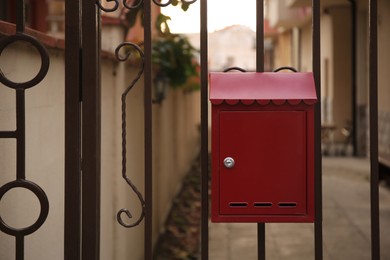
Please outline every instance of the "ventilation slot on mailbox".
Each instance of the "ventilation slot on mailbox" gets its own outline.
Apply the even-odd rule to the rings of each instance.
[[[248,203],[244,202],[232,202],[228,204],[230,205],[229,206],[233,208],[240,208],[247,207],[248,205]]]
[[[259,208],[268,208],[272,207],[273,204],[269,202],[256,202],[252,205],[254,205],[254,207]]]
[[[297,206],[297,203],[293,202],[282,202],[278,203],[278,206],[281,208],[293,208]]]

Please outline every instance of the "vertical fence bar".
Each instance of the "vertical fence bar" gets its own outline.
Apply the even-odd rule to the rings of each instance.
[[[25,94],[24,89],[16,90],[16,91],[17,129],[17,139],[16,137],[17,145],[17,171],[16,175],[18,180],[25,179]],[[24,32],[25,28],[25,4],[24,0],[18,0],[16,3],[16,31],[20,33]],[[24,236],[20,235],[15,235],[15,260],[24,260]]]
[[[145,244],[145,260],[152,260],[152,224],[153,211],[152,213],[153,205],[152,197],[153,195],[152,190],[153,182],[152,175],[153,171],[152,166],[152,91],[152,56],[151,58],[152,50],[152,19],[151,0],[146,0],[144,3],[144,47],[145,59],[144,82],[144,114],[145,122],[144,120],[145,144],[145,219],[145,232],[144,236]]]
[[[379,189],[378,184],[379,180],[378,165],[378,57],[377,50],[378,52],[377,29],[377,0],[370,0],[369,9],[369,41],[370,39],[369,48],[369,90],[370,112],[370,163],[371,177],[370,181],[371,205],[371,250],[372,259],[376,260],[380,260],[380,240],[379,207]]]
[[[18,260],[24,260],[24,247],[25,249],[24,242],[24,236],[20,235],[16,235],[18,236],[15,236],[15,240],[16,244],[15,249],[15,259]]]
[[[77,0],[66,0],[65,5],[65,86],[65,198],[64,249],[64,260],[78,260],[81,256],[81,166],[81,134],[80,130],[81,126],[80,85],[80,2]]]
[[[82,16],[82,70],[82,152],[82,259],[99,259],[100,255],[100,192],[101,140],[101,120],[100,65],[100,13],[96,5],[96,0],[83,0],[81,12]]]
[[[16,3],[16,31],[19,32],[24,32],[25,28],[25,4],[24,0],[17,0]]]
[[[207,26],[208,22],[207,4],[207,0],[200,0],[200,8],[201,22],[200,27],[201,43],[200,41],[201,49],[201,196],[202,200],[201,209],[202,212],[201,217],[201,260],[208,260],[209,256],[209,232],[208,228],[209,202],[208,185],[209,179],[209,175],[208,141],[208,30]]]
[[[257,45],[256,54],[256,71],[259,72],[264,72],[264,0],[257,0],[256,5],[256,20],[257,18],[256,25],[256,47]]]
[[[358,127],[357,122],[357,77],[357,52],[356,54],[357,48],[357,6],[356,0],[349,0],[351,8],[351,38],[352,42],[351,47],[351,84],[352,106],[352,136],[353,156],[358,156],[357,128]]]
[[[256,3],[256,72],[264,72],[264,0],[257,0]],[[257,248],[258,254],[258,260],[266,260],[265,251],[265,223],[257,223],[257,236],[258,244]]]
[[[323,260],[323,255],[322,210],[322,167],[321,144],[321,63],[320,24],[320,0],[313,0],[312,3],[313,12],[312,25],[313,30],[312,35],[313,48],[312,49],[312,64],[315,83],[318,101],[315,107],[315,224],[314,222],[315,234],[315,260]]]
[[[16,103],[17,125],[17,179],[22,179],[24,180],[26,178],[25,173],[25,137],[25,90],[23,89],[19,89],[17,90],[16,91]]]

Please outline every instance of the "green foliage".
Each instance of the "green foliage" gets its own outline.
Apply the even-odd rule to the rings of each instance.
[[[152,62],[157,66],[157,70],[163,75],[168,77],[173,87],[179,87],[184,85],[191,76],[198,76],[197,67],[197,63],[194,56],[197,50],[193,47],[185,36],[177,34],[164,34],[164,37],[160,37],[153,42],[152,49]]]
[[[126,13],[126,17],[128,24],[129,28],[133,27],[135,24],[137,19],[140,19],[141,21],[142,26],[144,25],[143,20],[144,13],[143,2],[136,8],[132,9],[128,12]]]
[[[171,34],[168,22],[171,18],[160,13],[156,20],[155,27],[158,32],[158,37],[152,41],[152,62],[155,67],[159,75],[169,78],[172,87],[176,88],[180,87],[192,90],[199,88],[199,82],[195,79],[199,76],[198,69],[199,65],[196,59],[196,53],[198,52],[191,44],[186,36],[178,34]],[[140,7],[132,10],[126,15],[128,22],[130,28],[134,26],[137,19],[141,19],[143,22],[143,5],[140,5]],[[172,0],[172,6],[179,6],[183,11],[187,11],[190,5],[176,0]]]
[[[183,11],[187,11],[190,5],[190,4],[183,2],[182,2],[180,6]],[[172,3],[170,3],[174,6],[176,6],[180,3],[179,2],[178,0],[172,0]]]
[[[171,18],[160,13],[157,18],[155,24],[156,28],[160,35],[168,34],[168,35],[170,34],[170,30],[168,22]]]

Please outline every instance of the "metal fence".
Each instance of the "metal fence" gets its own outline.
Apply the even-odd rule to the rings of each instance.
[[[102,7],[97,0],[66,0],[66,47],[65,138],[65,232],[64,258],[69,260],[82,259],[99,259],[100,227],[100,116],[100,14]],[[45,76],[49,66],[48,54],[42,44],[25,33],[25,0],[17,0],[16,17],[16,34],[0,39],[0,53],[10,44],[16,41],[30,42],[40,52],[42,67],[36,77],[26,83],[16,83],[9,80],[0,72],[0,82],[16,92],[17,127],[16,131],[0,131],[0,138],[12,138],[17,140],[17,168],[16,179],[0,187],[0,200],[7,191],[16,187],[28,189],[38,197],[41,205],[41,212],[36,223],[26,228],[18,229],[9,226],[0,218],[0,230],[16,238],[16,260],[24,259],[24,237],[34,232],[44,223],[48,213],[49,203],[44,191],[36,184],[26,179],[25,172],[25,115],[24,92],[39,83]],[[152,64],[151,55],[152,39],[151,8],[153,4],[163,7],[171,4],[171,0],[163,2],[156,0],[144,1],[140,0],[125,8],[131,9],[142,3],[144,7],[144,43],[142,55],[144,63],[142,71],[145,81],[144,89],[145,129],[145,197],[138,193],[144,211],[139,221],[144,217],[145,225],[145,259],[152,259],[152,186],[153,182],[152,173]],[[377,0],[370,0],[370,30],[370,72],[370,112],[371,208],[372,259],[380,259],[378,177],[378,134],[377,87],[378,83],[377,68]],[[207,0],[200,0],[201,70],[201,160],[202,182],[201,260],[208,259],[209,231],[208,154],[208,59]],[[316,219],[315,224],[315,259],[320,260],[323,256],[322,225],[322,182],[321,141],[321,106],[318,102],[316,106],[315,135],[316,144],[315,151],[315,191]],[[312,56],[317,95],[320,101],[320,0],[313,0],[312,39],[313,43]],[[264,72],[264,0],[256,0],[257,34],[257,72]],[[258,223],[258,259],[265,259],[265,223]],[[124,226],[133,226],[122,219],[123,215],[130,213],[123,210],[118,213],[118,221]],[[130,187],[137,190],[126,175],[126,170],[124,161],[123,177]],[[121,4],[126,5],[127,1],[111,0],[115,3],[113,9],[104,11],[113,11]],[[124,142],[126,134],[126,123],[124,118]],[[118,54],[117,59],[127,59]],[[124,101],[123,108],[125,113],[127,107]],[[125,160],[126,152],[124,147],[123,156]],[[197,0],[184,2],[192,4]]]
[[[0,230],[9,235],[15,237],[15,258],[19,260],[24,259],[24,244],[25,236],[32,234],[42,226],[47,218],[49,210],[49,201],[43,189],[37,184],[29,180],[26,175],[26,134],[25,118],[26,114],[25,107],[25,93],[30,88],[34,87],[45,78],[49,68],[49,56],[44,46],[35,39],[25,33],[25,10],[23,1],[17,1],[16,10],[16,34],[0,39],[0,54],[11,44],[18,41],[29,43],[38,51],[41,61],[41,67],[36,75],[31,79],[24,82],[16,82],[6,77],[0,69],[0,82],[6,86],[16,91],[16,130],[12,131],[0,131],[0,138],[16,139],[16,179],[7,183],[0,187],[0,201],[7,192],[13,189],[18,188],[26,189],[32,192],[38,199],[41,207],[38,219],[31,225],[23,228],[19,228],[8,226],[0,216]]]

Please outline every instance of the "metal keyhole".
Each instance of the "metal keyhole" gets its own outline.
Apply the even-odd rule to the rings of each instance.
[[[235,164],[235,163],[234,159],[230,157],[226,157],[224,160],[224,164],[226,168],[233,168]]]

